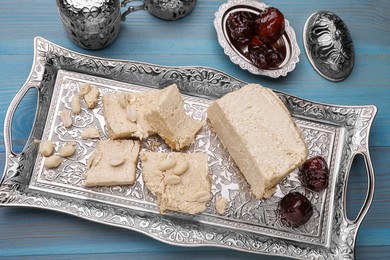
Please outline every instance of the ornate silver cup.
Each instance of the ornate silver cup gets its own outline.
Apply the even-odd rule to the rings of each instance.
[[[153,15],[162,19],[169,20],[177,20],[189,14],[195,8],[196,0],[145,0],[141,1],[133,0],[125,0],[121,2],[118,0],[57,0],[57,6],[66,31],[68,35],[75,44],[83,48],[90,49],[101,49],[111,44],[117,37],[120,31],[121,21],[124,21],[127,14],[139,10],[146,10]],[[141,2],[141,5],[132,5],[122,14],[120,9],[131,2]]]

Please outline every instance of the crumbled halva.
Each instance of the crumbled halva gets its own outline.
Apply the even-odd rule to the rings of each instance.
[[[184,101],[176,85],[174,84],[163,89],[137,93],[108,93],[103,96],[104,115],[109,136],[112,139],[125,139],[135,137],[140,139],[144,139],[153,134],[159,134],[171,148],[178,150],[192,143],[196,134],[205,123],[195,120],[184,112]]]
[[[145,118],[145,112],[149,110],[151,105],[158,97],[158,90],[148,92],[136,93],[121,92],[119,93],[108,93],[104,94],[102,99],[103,101],[104,115],[109,137],[114,140],[117,139],[125,139],[135,137],[141,139],[147,138],[149,135],[154,134],[154,132]]]
[[[141,152],[140,156],[142,163],[142,175],[146,186],[157,198],[157,202],[160,208],[160,212],[163,213],[168,210],[176,211],[191,214],[196,214],[205,210],[207,204],[211,198],[211,183],[208,171],[207,155],[202,153],[182,153],[178,152],[168,153],[146,152]]]
[[[201,129],[205,122],[195,120],[190,116],[185,113],[184,106],[184,101],[175,83],[161,90],[158,100],[145,114],[150,125],[157,134],[161,136],[164,140],[172,149],[179,150],[191,144],[193,141],[197,132]]]
[[[223,215],[225,212],[227,208],[228,202],[229,201],[225,198],[221,196],[218,196],[216,199],[215,205],[217,212],[221,215]]]

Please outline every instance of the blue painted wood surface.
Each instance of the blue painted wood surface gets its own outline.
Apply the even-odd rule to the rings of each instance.
[[[184,19],[173,22],[162,21],[143,11],[132,13],[122,25],[120,36],[110,47],[97,51],[89,51],[76,47],[66,35],[57,12],[55,1],[41,0],[29,1],[0,0],[0,123],[3,130],[5,112],[13,98],[28,76],[33,58],[33,38],[38,35],[72,50],[97,56],[176,66],[182,65],[214,67],[245,81],[259,83],[277,90],[320,102],[344,105],[376,105],[379,111],[371,130],[370,141],[370,151],[376,175],[376,191],[373,204],[358,233],[356,252],[356,259],[390,259],[390,85],[390,1],[335,0],[321,1],[288,0],[270,1],[266,3],[280,8],[295,30],[302,53],[296,69],[285,78],[273,79],[253,75],[232,64],[219,45],[213,25],[214,14],[224,1],[199,0],[193,13]],[[217,248],[186,248],[167,245],[135,232],[94,223],[68,215],[38,209],[0,208],[0,257],[35,259],[109,259],[113,258],[158,259],[281,259],[280,257],[262,256]],[[321,78],[312,68],[303,50],[302,32],[305,21],[310,14],[319,10],[330,10],[339,15],[347,24],[355,44],[356,58],[355,68],[349,78],[343,82],[333,83]],[[367,186],[365,166],[362,161],[357,160],[352,167],[347,200],[348,216],[356,215],[362,204]],[[21,150],[31,127],[35,105],[34,95],[28,95],[23,102],[14,121],[13,134],[14,148]],[[1,131],[0,160],[0,175],[4,168],[5,158],[3,136]]]

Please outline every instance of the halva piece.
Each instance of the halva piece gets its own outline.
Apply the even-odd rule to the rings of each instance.
[[[184,112],[184,101],[176,85],[174,84],[162,89],[136,93],[123,92],[117,93],[108,93],[103,96],[103,101],[104,115],[109,137],[112,139],[125,139],[135,137],[140,139],[144,139],[151,135],[156,134],[160,135],[171,148],[178,150],[192,143],[196,134],[205,123],[195,120]]]
[[[208,171],[207,155],[202,153],[181,153],[177,152],[171,153],[141,152],[140,156],[142,163],[142,175],[146,186],[157,198],[157,202],[160,208],[160,212],[163,213],[168,210],[176,211],[191,214],[196,214],[205,210],[207,204],[211,198],[211,183]]]
[[[127,140],[102,140],[97,143],[97,147],[93,153],[88,159],[88,169],[85,182],[86,186],[102,186],[125,185],[129,185],[134,183],[136,179],[136,167],[140,146],[139,141]]]
[[[154,133],[145,117],[145,112],[150,109],[151,103],[155,102],[158,97],[158,90],[153,91],[137,93],[120,92],[118,93],[108,93],[104,94],[102,99],[103,101],[104,115],[109,137],[112,139],[125,139],[133,137],[143,139]]]
[[[308,155],[308,151],[301,132],[292,119],[290,113],[275,93],[270,89],[254,84],[249,84],[238,90],[228,94],[212,103],[208,109],[208,119],[212,127],[250,185],[252,193],[259,199],[271,197],[275,190],[275,186],[302,163],[304,162]]]
[[[172,149],[179,150],[191,144],[195,138],[196,133],[201,129],[204,124],[204,122],[193,119],[193,118],[185,113],[184,106],[184,101],[175,83],[160,91],[158,101],[152,105],[150,110],[146,112],[147,119],[150,125],[157,134],[161,136],[164,140]]]

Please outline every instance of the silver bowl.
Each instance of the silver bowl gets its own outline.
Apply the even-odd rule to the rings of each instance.
[[[229,56],[230,60],[235,64],[239,65],[243,69],[248,71],[253,74],[266,76],[274,78],[277,78],[281,76],[285,76],[290,72],[294,70],[296,65],[299,61],[300,50],[296,38],[295,32],[289,24],[289,21],[285,19],[285,32],[279,40],[274,44],[281,45],[285,45],[286,53],[284,61],[277,67],[272,69],[261,69],[257,67],[238,50],[234,46],[232,42],[231,42],[227,33],[226,22],[228,15],[238,11],[246,11],[258,14],[263,10],[271,6],[258,1],[248,0],[229,0],[228,2],[221,5],[219,9],[215,14],[214,24],[217,34],[219,43],[224,50],[224,53]]]

